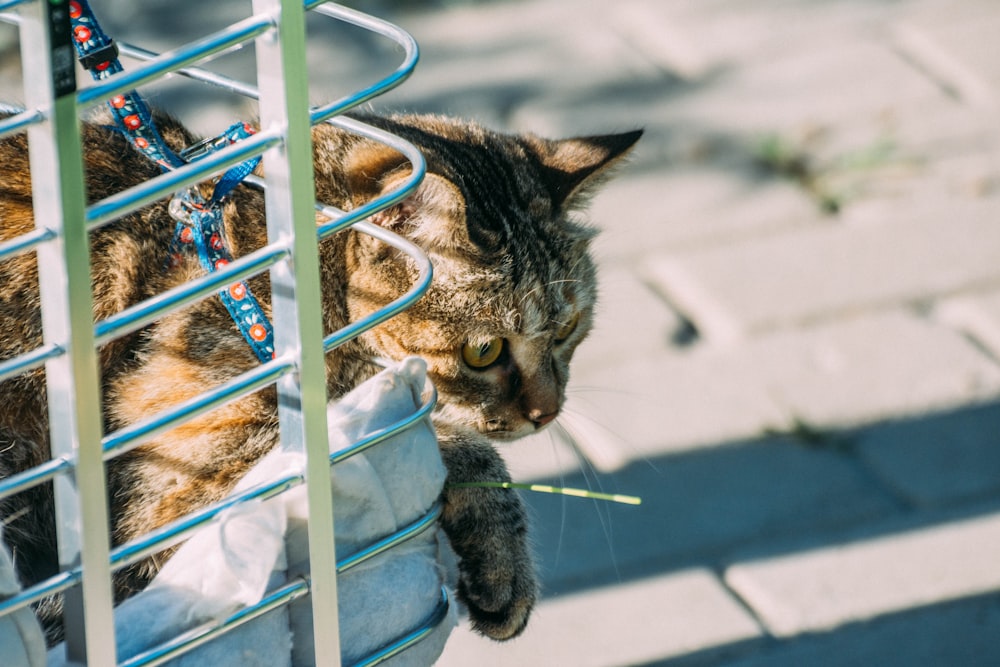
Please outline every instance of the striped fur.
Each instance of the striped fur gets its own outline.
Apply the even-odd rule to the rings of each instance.
[[[374,357],[424,356],[442,399],[434,420],[451,481],[509,480],[506,468],[491,443],[532,433],[552,420],[562,405],[571,354],[590,328],[595,297],[595,269],[587,248],[594,231],[572,219],[572,213],[639,137],[639,133],[552,142],[532,136],[501,135],[472,124],[436,117],[401,116],[364,119],[414,142],[427,156],[429,175],[413,197],[374,218],[375,222],[411,238],[429,253],[436,271],[429,294],[407,312],[327,355],[328,395],[338,398],[375,372]],[[223,496],[278,439],[275,391],[266,389],[177,428],[114,461],[108,466],[114,542],[125,542]],[[101,349],[105,427],[109,432],[145,418],[257,364],[218,299],[209,298]],[[527,546],[525,513],[515,492],[495,489],[446,489],[442,522],[460,558],[460,594],[477,629],[496,640],[510,638],[523,630],[535,598],[535,576]],[[174,225],[161,201],[93,233],[91,240],[95,319],[100,319],[200,274],[194,261],[172,272],[163,269]],[[329,332],[376,309],[405,291],[417,274],[412,262],[376,240],[349,230],[321,244],[324,325]],[[391,188],[410,172],[406,160],[391,150],[325,125],[313,130],[317,198],[349,210]],[[14,474],[49,457],[43,370],[0,383],[0,476]],[[44,488],[7,500],[0,509],[8,522],[5,536],[25,585],[56,572],[50,489]],[[30,254],[0,263],[0,359],[10,358],[41,343],[36,259]],[[159,172],[115,133],[98,124],[83,125],[88,195],[96,200],[154,176]],[[34,226],[25,138],[0,139],[0,241]],[[235,257],[262,246],[266,238],[262,196],[240,187],[225,208],[226,238]],[[116,575],[119,598],[142,588],[169,554],[162,554]],[[462,353],[468,344],[476,351],[494,339],[502,341],[497,359],[483,368],[472,368]],[[176,121],[159,117],[160,132],[178,148],[194,140]],[[58,634],[59,601],[53,599],[38,608],[54,639]],[[269,286],[266,276],[251,279],[251,287],[269,311]]]

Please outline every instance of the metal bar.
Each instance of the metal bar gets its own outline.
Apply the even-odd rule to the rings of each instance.
[[[368,138],[388,146],[402,153],[411,162],[411,174],[402,184],[392,191],[344,216],[344,212],[333,213],[334,220],[317,228],[320,241],[341,229],[405,199],[415,191],[426,174],[426,163],[420,151],[409,142],[360,121],[344,117],[338,117],[327,120],[329,124]],[[329,211],[334,212],[338,210],[328,206]]]
[[[5,11],[16,7],[19,5],[24,4],[32,0],[5,0],[2,2],[0,2],[0,11]]]
[[[178,543],[228,509],[238,504],[252,500],[266,500],[298,486],[305,480],[301,475],[290,475],[231,496],[219,503],[201,509],[138,539],[115,548],[110,555],[113,570],[119,569]],[[408,526],[337,563],[337,572],[342,573],[398,544],[422,533],[436,521],[440,514],[440,505],[436,504],[428,513]],[[64,459],[57,459],[13,477],[0,481],[0,498],[7,497],[50,479],[72,468],[72,463]],[[367,437],[353,446],[331,456],[331,464],[337,463],[395,435],[418,422],[432,411],[434,404],[432,399],[406,418]],[[50,594],[51,590],[46,587],[39,597]],[[0,604],[0,615],[6,609]]]
[[[202,180],[209,175],[240,163],[282,143],[281,130],[267,130],[258,133],[244,140],[213,153],[195,162],[162,174],[138,185],[104,199],[90,206],[86,212],[88,230],[92,231],[124,214]]]
[[[254,500],[265,501],[302,484],[305,479],[300,475],[289,475],[278,480],[249,489],[213,505],[197,511],[141,538],[112,550],[112,569],[119,569],[181,542],[193,532],[203,527],[222,513],[238,504]],[[433,526],[440,516],[442,509],[438,501],[428,512],[417,520],[358,552],[338,561],[336,567],[337,574],[341,574],[394,547],[418,536]],[[191,637],[201,638],[205,625],[122,664],[133,665],[160,664],[160,662],[146,662],[146,656],[158,656],[169,647],[169,657],[186,652],[200,645],[202,641],[191,641]],[[407,636],[407,644],[398,646],[394,654],[423,638],[429,632],[427,628]],[[228,621],[209,625],[215,635],[231,630],[238,625]],[[267,601],[262,602],[247,608],[251,611]]]
[[[6,118],[0,122],[0,137],[16,133],[23,130],[32,125],[42,122],[45,118],[41,111],[34,109],[30,111],[22,111],[16,115]]]
[[[267,500],[298,486],[305,480],[302,476],[293,474],[244,491],[215,504],[201,509],[138,539],[115,548],[109,556],[114,571],[177,544],[233,506],[253,500]],[[427,514],[409,525],[358,552],[337,562],[337,572],[342,573],[385,551],[426,531],[440,517],[441,505],[436,503]],[[434,402],[432,398],[411,415],[390,426],[375,432],[355,445],[331,456],[331,464],[337,463],[394,435],[417,423],[432,411]],[[64,590],[80,579],[80,571],[76,568],[23,592],[11,600],[0,603],[0,615],[27,605],[41,598]],[[72,466],[68,461],[54,461],[29,472],[41,475],[43,467],[50,469],[49,478]],[[9,489],[3,488],[20,482],[20,477],[4,480],[0,485],[0,494],[7,495],[18,492],[24,488]]]
[[[0,365],[0,382],[7,379],[41,366],[65,352],[61,346],[54,344],[47,344],[29,352],[4,361]]]
[[[380,554],[393,547],[417,536],[424,532],[434,524],[440,516],[442,509],[440,502],[436,502],[426,514],[403,528],[337,563],[337,573],[341,574]]]
[[[350,667],[372,667],[385,661],[404,651],[427,637],[437,628],[447,615],[450,605],[450,598],[446,587],[441,586],[441,599],[429,618],[419,627],[368,657],[356,663]]]
[[[308,90],[290,68],[304,68],[304,10],[321,4],[313,0],[255,0],[253,17],[189,45],[158,57],[146,51],[138,56],[155,61],[148,66],[80,92],[81,103],[96,103],[174,70],[251,97],[260,97],[256,88],[188,65],[278,27],[278,35],[257,40],[258,67],[263,95],[261,110],[265,132],[198,162],[97,203],[82,216],[91,230],[213,173],[282,144],[283,150],[265,152],[270,246],[233,263],[226,271],[185,285],[98,323],[92,342],[98,345],[147,325],[165,312],[206,295],[239,278],[272,268],[275,323],[290,322],[278,313],[291,313],[291,326],[278,328],[278,359],[144,422],[119,431],[102,440],[103,458],[110,458],[219,405],[276,381],[285,399],[279,404],[296,406],[282,417],[282,441],[286,448],[307,450],[310,512],[310,546],[312,563],[334,562],[332,540],[316,540],[314,533],[330,533],[323,525],[333,526],[332,507],[326,522],[323,515],[330,503],[326,465],[369,448],[427,417],[435,402],[434,395],[412,415],[331,456],[327,450],[322,352],[342,342],[341,338],[321,339],[316,241],[353,224],[414,258],[421,273],[414,288],[383,311],[348,329],[344,337],[356,335],[409,306],[430,285],[431,269],[425,255],[410,242],[360,220],[407,197],[416,189],[427,168],[414,146],[350,119],[336,119],[332,123],[391,145],[411,159],[413,174],[401,188],[351,214],[316,204],[316,208],[333,219],[317,233],[313,215],[311,165],[307,126],[363,103],[402,82],[412,71],[419,56],[415,40],[395,26],[348,9],[323,7],[318,12],[382,34],[403,45],[406,59],[391,75],[369,87],[306,113]],[[320,568],[313,576],[313,619],[328,631],[315,634],[317,664],[339,664],[338,634],[327,630],[336,623],[335,570],[346,570],[428,529],[441,511],[437,504],[427,515],[331,568],[329,575]],[[115,569],[175,544],[227,508],[255,497],[270,497],[302,483],[302,476],[292,476],[227,499],[110,553]],[[308,593],[309,581],[297,581],[270,594],[262,603],[236,613],[221,623],[203,626],[123,665],[160,664],[236,626]],[[59,459],[0,483],[0,497],[55,477],[73,466],[70,459]],[[447,594],[443,591],[442,602],[429,622],[361,664],[377,664],[426,636],[448,612]],[[77,567],[31,589],[21,606],[52,592],[67,590],[85,578]],[[46,239],[18,239],[0,245],[0,254],[28,252]],[[30,357],[58,354],[62,349],[54,347],[0,363],[0,372],[34,362]],[[0,132],[14,132],[40,120],[25,113],[23,119],[0,121]],[[87,628],[87,660],[91,661],[92,632]],[[0,1],[0,11],[22,0]],[[294,260],[286,267],[280,260],[290,256]],[[0,605],[0,615],[6,612],[8,601]]]
[[[300,485],[306,480],[301,474],[291,474],[279,479],[256,486],[228,497],[214,504],[196,510],[137,539],[112,549],[110,561],[114,570],[119,569],[177,544],[187,538],[190,534],[214,520],[221,513],[239,504],[255,500],[265,501]]]
[[[405,182],[392,191],[348,213],[334,207],[316,203],[315,209],[333,221],[317,227],[317,237],[322,240],[352,224],[357,231],[369,234],[405,253],[416,261],[420,273],[415,284],[408,292],[382,309],[329,335],[324,338],[324,350],[328,352],[397,314],[411,305],[424,294],[429,287],[433,276],[432,265],[423,250],[403,237],[375,225],[363,221],[363,219],[404,199],[416,189],[426,172],[426,163],[418,149],[408,142],[359,121],[341,117],[325,121],[343,129],[365,135],[372,139],[389,145],[404,154],[411,162],[412,172]],[[249,185],[263,189],[265,183],[257,177],[249,176],[244,181]]]
[[[259,96],[256,86],[195,66],[178,69],[176,74],[223,89],[229,92],[257,100]],[[118,46],[121,54],[137,60],[148,61],[156,58],[160,54],[147,49],[123,42],[119,42]]]
[[[117,570],[179,543],[214,520],[223,512],[239,504],[255,500],[265,501],[301,485],[305,478],[300,474],[290,474],[276,480],[259,485],[194,512],[138,539],[116,547],[110,554],[111,570]],[[441,504],[436,502],[424,516],[364,549],[338,561],[336,567],[338,573],[343,573],[389,549],[421,534],[431,527],[440,516]],[[0,602],[0,616],[14,611],[45,597],[64,591],[79,581],[82,576],[81,568],[76,567],[53,577]]]
[[[112,569],[119,569],[176,544],[190,535],[193,531],[206,525],[223,511],[243,502],[255,499],[267,500],[301,484],[305,480],[299,475],[291,475],[281,479],[249,489],[165,526],[142,538],[119,546],[110,552],[109,562]],[[0,601],[0,617],[13,612],[46,597],[62,592],[80,582],[82,578],[82,568],[78,566],[65,571],[20,592],[15,595]]]
[[[25,108],[23,106],[2,101],[0,101],[0,113],[11,115],[17,115],[25,112]],[[0,22],[8,16],[0,13]],[[13,23],[16,25],[20,25],[19,21]],[[44,119],[44,115],[42,115],[42,119]]]
[[[358,321],[351,323],[326,337],[324,341],[324,350],[329,351],[349,340],[378,325],[409,307],[424,294],[432,281],[432,265],[421,249],[399,235],[367,222],[359,222],[354,225],[355,229],[375,237],[407,254],[417,262],[419,270],[418,280],[412,288],[402,296],[381,309]]]
[[[290,256],[289,247],[271,244],[238,259],[223,268],[173,288],[141,302],[99,322],[95,328],[95,343],[100,346],[112,339],[138,330],[163,316],[167,311],[181,307],[199,299],[215,293],[233,283],[261,273]]]
[[[326,369],[323,344],[323,312],[314,206],[315,199],[307,76],[301,75],[306,69],[305,11],[301,0],[252,0],[253,11],[278,16],[276,39],[258,39],[256,50],[261,127],[283,127],[286,138],[281,151],[269,151],[263,155],[263,169],[268,187],[265,199],[269,240],[291,239],[292,259],[271,270],[272,312],[276,353],[298,356],[298,375],[287,375],[277,383],[281,444],[284,451],[304,451],[308,522],[308,555],[310,573],[289,572],[291,576],[307,573],[310,579],[313,634],[313,647],[298,645],[294,652],[304,658],[309,652],[319,667],[340,665],[336,575],[335,528],[328,458],[329,446],[326,418]],[[305,554],[289,554],[289,562],[303,562]]]
[[[292,360],[286,357],[281,357],[256,367],[206,392],[182,402],[167,410],[152,417],[119,430],[103,438],[102,443],[104,460],[108,460],[138,446],[188,420],[198,416],[229,402],[254,392],[277,381],[282,377],[293,372],[297,368]]]
[[[46,109],[46,121],[27,128],[35,224],[49,226],[59,237],[38,247],[39,283],[44,345],[62,347],[67,353],[49,358],[45,370],[52,457],[75,461],[75,475],[54,477],[58,557],[62,570],[84,563],[79,585],[64,590],[65,651],[68,661],[85,662],[92,667],[114,665],[116,645],[106,639],[113,635],[111,575],[108,566],[110,544],[104,464],[99,445],[103,426],[98,363],[93,340],[89,247],[85,223],[85,193],[81,140],[77,117],[68,0],[51,0],[21,6],[21,46],[26,109]]]
[[[60,573],[48,579],[23,590],[10,597],[3,599],[0,603],[0,617],[10,614],[43,598],[63,592],[81,582],[83,576],[81,568],[77,567],[71,570]]]
[[[349,446],[335,452],[331,453],[329,457],[331,464],[335,464],[362,452],[379,443],[412,427],[431,414],[437,402],[437,391],[429,382],[431,393],[428,400],[416,411],[391,425],[375,431]]]
[[[304,480],[301,475],[292,475],[277,481],[251,489],[175,522],[141,539],[118,548],[112,552],[113,568],[118,569],[180,542],[192,532],[204,526],[224,511],[240,503],[252,500],[266,500],[301,484]],[[193,650],[208,640],[225,633],[270,610],[291,602],[309,592],[309,585],[301,578],[296,578],[301,584],[294,582],[268,595],[260,602],[237,612],[221,622],[205,624],[122,663],[120,667],[135,665],[157,665],[168,659]],[[337,562],[337,573],[341,574],[380,554],[421,534],[434,525],[441,513],[441,504],[436,502],[424,516],[361,551]],[[424,638],[439,624],[447,611],[448,601],[446,590],[442,589],[444,598],[430,618],[419,628],[376,653],[377,663],[366,660],[364,664],[376,664],[402,651]],[[300,593],[295,598],[275,599],[279,591],[285,590],[293,585]]]
[[[334,4],[323,4],[326,0],[319,1],[311,0],[305,4],[307,9],[315,8],[316,12],[354,25],[389,38],[404,48],[404,61],[389,75],[375,84],[313,110],[311,116],[311,122],[315,124],[326,120],[369,101],[374,98],[395,88],[405,81],[413,72],[419,59],[419,48],[415,39],[409,34],[393,24],[346,7]]]
[[[361,105],[397,87],[412,75],[419,59],[419,48],[415,39],[396,25],[345,7],[333,4],[325,4],[328,0],[305,2],[305,8],[338,20],[346,22],[387,37],[404,48],[404,60],[393,72],[362,90],[311,110],[311,123],[316,124]],[[259,99],[257,87],[198,67],[187,67],[176,71],[182,75],[254,99]],[[150,60],[157,57],[154,52],[127,44],[120,44],[121,53],[142,60]]]
[[[74,465],[70,460],[61,457],[0,480],[0,500],[29,489],[51,480],[57,476],[72,471]]]
[[[317,235],[323,240],[344,229],[358,223],[375,214],[391,206],[404,200],[408,194],[407,190],[411,190],[404,185],[388,193],[368,202],[349,212],[342,211],[339,208],[317,202],[316,210],[326,217],[330,218],[330,222],[324,223],[317,228]]]
[[[37,227],[32,231],[0,244],[0,259],[8,259],[28,252],[36,248],[43,243],[56,238],[57,234],[53,230],[43,227]]]
[[[222,621],[203,625],[187,632],[165,643],[121,663],[119,667],[154,667],[190,651],[244,624],[280,607],[291,603],[309,593],[309,583],[303,577],[267,594],[259,603],[238,611]]]
[[[116,95],[130,91],[165,75],[253,39],[271,30],[275,25],[275,17],[268,13],[259,13],[242,20],[210,35],[158,56],[146,65],[130,72],[122,72],[99,83],[78,91],[77,100],[80,106],[96,104],[110,99]]]

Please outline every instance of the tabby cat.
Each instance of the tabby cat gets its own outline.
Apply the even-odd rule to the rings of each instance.
[[[555,141],[493,133],[474,124],[427,116],[364,117],[367,122],[408,139],[425,154],[429,173],[415,194],[373,220],[413,240],[429,254],[436,271],[430,290],[412,309],[327,355],[327,394],[334,400],[377,372],[375,357],[423,356],[441,399],[434,419],[450,481],[508,481],[507,469],[492,444],[534,433],[557,417],[563,402],[570,357],[590,328],[595,298],[595,268],[587,250],[594,231],[571,218],[592,190],[637,141],[641,132]],[[108,464],[113,541],[121,544],[222,497],[278,440],[276,394],[273,389],[258,392],[174,429]],[[219,299],[212,296],[100,349],[105,430],[110,432],[150,416],[258,364]],[[441,523],[460,559],[459,594],[477,631],[500,641],[522,632],[536,598],[536,580],[527,543],[525,513],[517,494],[505,489],[445,489]],[[175,224],[162,201],[95,231],[90,238],[95,321],[201,274],[195,257],[174,268],[165,268]],[[325,328],[328,333],[379,308],[409,288],[417,274],[413,262],[372,237],[348,230],[324,242],[320,248]],[[409,163],[396,151],[325,124],[312,130],[317,199],[350,211],[389,189],[410,173]],[[0,476],[7,476],[49,459],[44,373],[39,369],[0,384]],[[4,501],[5,535],[24,584],[32,584],[57,572],[51,487],[41,487]],[[30,253],[0,263],[0,359],[7,359],[41,344],[37,259]],[[88,196],[91,202],[156,176],[160,170],[115,131],[100,123],[84,123],[82,133]],[[0,139],[0,240],[34,227],[26,137]],[[262,194],[240,186],[225,205],[225,240],[235,258],[252,251],[267,241]],[[140,590],[155,573],[163,554],[116,574],[118,598]],[[196,141],[178,122],[157,114],[160,131],[176,151]],[[49,600],[37,609],[52,637],[58,636],[59,603]],[[251,278],[250,286],[269,313],[268,278]]]

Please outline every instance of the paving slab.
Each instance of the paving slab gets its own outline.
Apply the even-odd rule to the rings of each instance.
[[[832,223],[744,243],[650,257],[647,266],[649,278],[711,339],[728,343],[771,328],[845,315],[862,310],[915,302],[1000,282],[1000,265],[996,260],[996,248],[1000,248],[1000,227],[996,223],[997,207],[991,202],[946,200],[904,219],[891,219],[858,228]]]
[[[733,565],[725,571],[725,581],[754,611],[770,633],[778,637],[828,630],[847,624],[910,608],[992,592],[1000,588],[1000,576],[995,557],[1000,545],[1000,514],[991,514],[859,541]]]
[[[642,357],[650,358],[668,351],[684,333],[685,324],[682,318],[658,295],[642,282],[634,272],[622,267],[613,266],[600,271],[599,286],[599,298],[595,313],[594,328],[584,343],[575,352],[573,363],[574,371],[586,372],[586,368],[597,368],[629,358]]]
[[[934,85],[890,50],[877,35],[859,37],[847,36],[831,44],[818,43],[796,51],[796,57],[789,57],[789,51],[776,54],[769,60],[752,63],[736,72],[721,85],[707,88],[704,95],[693,95],[681,102],[678,114],[695,114],[705,122],[746,131],[757,130],[795,129],[806,123],[814,127],[850,125],[859,121],[870,122],[896,109],[902,112],[905,105],[941,98],[941,93]],[[740,112],[735,114],[725,111],[726,104],[738,104]]]
[[[770,646],[747,657],[733,660],[716,660],[700,663],[728,667],[868,667],[878,665],[980,667],[991,664],[1000,651],[1000,595],[989,594],[915,609],[862,623],[852,624],[831,632],[815,634]],[[681,666],[682,662],[664,661],[659,667]]]
[[[547,97],[561,90],[589,87],[591,91],[612,90],[624,79],[650,84],[662,79],[663,72],[612,31],[601,29],[605,14],[596,3],[587,3],[571,9],[561,2],[520,3],[516,12],[506,3],[487,3],[455,7],[446,12],[412,12],[396,18],[421,43],[422,64],[407,85],[385,97],[380,103],[463,115],[484,113],[503,123],[509,110],[533,99]]]
[[[601,231],[595,242],[595,251],[602,264],[627,264],[634,267],[637,261],[653,252],[704,247],[775,234],[804,225],[818,224],[822,216],[815,203],[800,188],[784,180],[763,178],[748,165],[735,165],[731,168],[716,168],[691,158],[681,158],[682,162],[671,169],[643,171],[638,163],[626,165],[593,200],[588,216]],[[646,149],[641,142],[637,149],[636,162],[643,161]]]
[[[576,130],[608,118],[626,119],[651,127],[706,128],[749,136],[778,132],[789,133],[807,129],[834,127],[877,126],[888,113],[904,116],[910,108],[948,100],[937,85],[891,50],[885,35],[841,35],[830,43],[819,41],[807,47],[768,51],[768,56],[741,62],[681,85],[667,80],[659,87],[624,77],[613,95],[595,95],[593,91],[557,88],[527,101],[516,109],[511,123],[518,127],[538,127],[550,132],[561,127]],[[774,44],[782,44],[783,30],[796,30],[791,22],[775,27]]]
[[[767,438],[635,462],[612,473],[597,475],[585,466],[575,472],[537,481],[547,484],[642,496],[642,505],[635,506],[560,497],[538,493],[523,494],[531,510],[534,541],[545,594],[551,595],[658,574],[692,563],[708,563],[737,548],[790,536],[852,526],[873,518],[892,515],[900,509],[895,499],[853,459],[836,450],[810,446],[789,438]]]
[[[995,56],[994,41],[1000,26],[1000,18],[994,4],[981,0],[973,0],[951,8],[945,3],[919,2],[907,9],[895,27],[900,44],[910,58],[921,66],[944,87],[961,100],[995,110],[1000,107],[1000,67]]]
[[[514,478],[642,495],[638,509],[527,493],[546,595],[524,638],[501,646],[458,631],[440,664],[759,665],[979,664],[1000,653],[1000,584],[993,561],[1000,542],[1000,514],[963,510],[1000,492],[996,400],[1000,393],[1000,233],[997,226],[1000,141],[993,102],[1000,79],[994,44],[1000,18],[993,0],[816,3],[802,0],[625,0],[615,3],[533,0],[412,9],[412,3],[361,3],[412,31],[424,53],[414,78],[375,107],[458,114],[504,129],[529,130],[556,136],[647,127],[633,161],[595,202],[590,217],[604,232],[597,242],[606,291],[599,329],[580,352],[563,426],[505,448]],[[336,30],[309,45],[315,102],[390,71],[399,54],[375,40]],[[193,20],[202,33],[247,5],[203,3],[182,14],[165,5],[139,11],[126,0],[108,0],[111,32],[159,49],[180,41]],[[840,217],[823,217],[807,189],[756,166],[764,138],[793,146],[845,197]],[[253,110],[211,99],[187,100],[169,84],[152,98],[172,105],[205,133]],[[692,319],[701,337],[674,345]],[[0,59],[0,91],[11,78],[10,59]],[[723,563],[740,600],[713,573]],[[935,523],[926,513],[942,506],[955,512]],[[228,56],[212,64],[239,74]]]
[[[980,344],[996,358],[1000,358],[1000,290],[989,290],[978,293],[971,293],[940,301],[933,308],[933,316],[945,323],[965,333]]]
[[[465,625],[454,631],[437,665],[443,667],[538,665],[577,665],[581,667],[606,667],[612,665],[641,664],[730,644],[755,642],[761,638],[760,629],[754,620],[730,595],[711,571],[694,569],[605,589],[543,601],[536,610],[524,635],[508,643],[498,644],[472,634]]]
[[[910,417],[926,411],[945,411],[960,405],[990,400],[1000,394],[1000,366],[958,332],[905,311],[887,312],[776,333],[729,346],[696,344],[687,353],[647,359],[642,357],[573,375],[569,392],[581,399],[577,409],[586,411],[589,418],[617,434],[626,447],[625,456],[635,459],[750,437],[769,431],[788,431],[804,424],[817,430],[855,428],[880,420]]]
[[[955,505],[1000,496],[1000,404],[992,403],[986,405],[960,409],[942,414],[929,414],[915,419],[878,425],[859,434],[856,443],[859,454],[884,482],[912,504],[923,507],[937,507]]]
[[[654,63],[689,80],[708,77],[720,71],[777,57],[795,49],[842,44],[844,35],[855,37],[860,33],[870,32],[886,15],[885,9],[876,5],[858,6],[847,12],[833,4],[815,3],[782,3],[739,0],[704,0],[698,3],[676,2],[650,2],[646,0],[625,0],[616,4],[615,11],[607,17],[609,25]],[[783,17],[780,23],[775,21],[776,12]]]
[[[786,430],[792,421],[788,411],[769,394],[765,380],[757,373],[767,367],[756,367],[751,363],[736,363],[741,357],[711,350],[693,350],[688,354],[639,357],[595,369],[582,369],[571,377],[568,393],[578,399],[577,407],[591,419],[617,435],[626,447],[625,456],[634,460],[755,435],[771,430]]]
[[[848,430],[883,420],[910,418],[926,413],[943,412],[959,406],[992,400],[1000,394],[1000,366],[959,333],[906,311],[889,310],[868,316],[841,320],[826,326],[808,327],[763,338],[748,347],[741,362],[760,369],[769,393],[800,423],[817,429]]]
[[[985,142],[976,141],[977,146],[960,151],[956,154],[942,150],[922,148],[910,155],[914,157],[901,159],[894,168],[865,173],[866,179],[863,196],[852,198],[837,220],[848,225],[880,224],[886,220],[920,217],[928,210],[940,210],[942,201],[954,202],[959,210],[967,201],[976,206],[990,206],[1000,211],[1000,148]],[[935,157],[927,158],[927,150]],[[943,211],[941,219],[948,219]]]

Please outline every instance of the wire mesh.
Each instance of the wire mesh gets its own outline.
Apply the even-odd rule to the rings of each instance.
[[[441,510],[436,505],[424,517],[335,565],[328,467],[426,419],[435,402],[433,396],[415,414],[331,456],[326,441],[325,384],[320,356],[410,306],[429,286],[432,267],[419,248],[363,219],[402,200],[416,188],[426,171],[422,155],[409,143],[340,114],[404,82],[420,57],[414,39],[394,25],[350,9],[311,0],[253,0],[253,15],[162,55],[123,43],[121,54],[147,62],[130,71],[75,92],[53,85],[65,68],[65,41],[59,33],[69,0],[9,0],[0,4],[0,19],[20,27],[26,106],[0,121],[0,136],[27,131],[31,148],[36,230],[0,244],[0,261],[32,251],[47,263],[40,277],[45,340],[41,347],[0,363],[0,381],[42,366],[47,370],[53,459],[0,481],[0,500],[47,482],[56,483],[61,573],[0,602],[0,617],[55,593],[66,595],[66,646],[69,659],[90,665],[116,665],[110,583],[113,571],[180,542],[236,504],[269,498],[304,484],[308,485],[310,559],[315,570],[293,578],[259,602],[216,622],[191,630],[120,665],[159,665],[267,612],[309,595],[316,627],[336,628],[336,575],[430,528]],[[281,448],[306,452],[307,469],[235,494],[128,543],[109,548],[103,463],[204,412],[273,384],[282,396]],[[269,244],[220,270],[163,293],[93,324],[86,234],[126,214],[256,155],[264,155],[266,179],[250,179],[250,185],[267,189]],[[275,298],[276,358],[155,416],[111,433],[103,434],[96,347],[141,328],[236,281],[268,271],[282,298]],[[247,140],[90,205],[85,204],[77,111],[171,73],[259,101],[263,130]],[[321,338],[317,242],[351,225],[409,254],[419,267],[419,278],[409,291],[387,307],[326,337]],[[403,62],[385,78],[326,105],[308,108],[308,88],[289,71],[305,69],[303,13],[309,10],[380,34],[404,47]],[[397,149],[411,161],[412,175],[393,191],[349,214],[313,199],[308,127],[325,121]],[[256,40],[258,80],[266,82],[265,90],[199,67],[199,63],[248,40]],[[360,663],[377,664],[425,637],[442,620],[450,602],[444,588],[438,610],[419,628],[403,629],[399,638]],[[316,665],[340,664],[337,634],[326,630],[316,638]],[[314,210],[331,219],[316,230]]]

